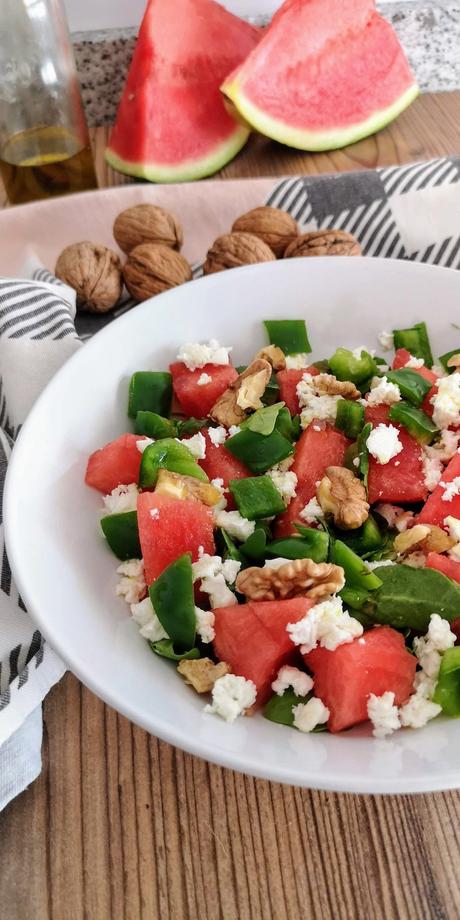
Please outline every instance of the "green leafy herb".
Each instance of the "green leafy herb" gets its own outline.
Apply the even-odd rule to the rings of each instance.
[[[279,397],[279,385],[277,379],[276,373],[272,373],[271,377],[263,394],[261,398],[262,401],[265,406],[269,406],[278,401]]]
[[[436,612],[450,622],[457,617],[460,609],[460,586],[443,574],[431,568],[415,569],[405,565],[380,566],[378,571],[382,586],[370,596],[364,610],[374,622],[391,625],[397,628],[408,627],[423,633],[427,632],[431,614]]]
[[[275,428],[281,435],[291,442],[298,438],[297,426],[294,422],[289,409],[284,405],[280,410],[276,419]],[[300,416],[295,416],[299,421],[300,424]]]
[[[247,557],[252,560],[263,560],[265,555],[267,540],[267,534],[265,528],[262,526],[257,526],[254,531],[241,546],[241,552]]]
[[[244,558],[229,534],[220,527],[217,532],[217,535],[219,542],[222,546],[222,550],[221,555],[226,559],[228,558],[237,561],[244,562]]]
[[[173,420],[163,417],[157,413],[143,410],[137,412],[135,423],[135,433],[155,439],[172,438],[176,437],[178,433],[178,429],[176,424]]]
[[[308,337],[305,321],[303,320],[268,320],[264,322],[269,338],[270,344],[278,346],[287,355],[302,353],[311,353],[311,348]]]
[[[403,348],[410,352],[415,357],[422,358],[427,366],[431,367],[433,363],[433,358],[426,326],[425,322],[420,322],[409,328],[398,330],[393,330],[394,342],[394,346],[395,350]]]
[[[184,420],[181,419],[177,420],[177,429],[178,437],[192,436],[208,425],[208,419],[198,419],[191,417]]]
[[[240,424],[241,429],[247,429],[265,436],[269,435],[273,432],[280,410],[285,406],[284,402],[279,402],[256,411]]]
[[[410,434],[421,444],[430,444],[439,432],[439,430],[428,415],[421,410],[403,401],[401,401],[392,405],[389,412],[389,419],[405,427]]]
[[[152,604],[159,620],[171,641],[186,650],[192,649],[195,641],[196,621],[192,569],[190,554],[186,553],[169,565],[149,588],[149,593]]]
[[[328,559],[329,543],[329,537],[326,532],[312,528],[303,528],[303,535],[286,537],[273,541],[267,545],[267,553],[271,556],[292,559],[310,558],[317,563],[324,562]]]
[[[384,535],[382,534],[374,517],[370,515],[361,527],[350,531],[340,531],[340,535],[336,535],[348,546],[361,557],[364,555],[383,547],[385,539]]]
[[[263,713],[264,717],[271,721],[291,727],[294,727],[294,715],[292,711],[294,706],[307,703],[312,698],[313,694],[311,693],[304,697],[296,696],[293,690],[289,688],[284,692],[282,696],[274,695],[266,704]],[[315,727],[312,732],[327,731],[327,724],[322,724]]]
[[[444,713],[452,717],[456,718],[460,717],[460,647],[456,646],[445,651],[442,657],[438,680],[433,697],[434,702],[441,706]]]
[[[391,370],[386,373],[387,380],[398,386],[403,397],[408,402],[417,407],[420,406],[428,392],[430,391],[432,384],[415,371],[406,367],[398,370]]]
[[[174,644],[171,639],[163,639],[155,642],[148,641],[151,649],[155,654],[170,660],[178,661],[186,659],[197,659],[201,657],[199,649],[195,647],[185,652],[175,651]]]
[[[372,430],[372,423],[366,423],[357,439],[357,455],[359,459],[359,464],[357,469],[364,482],[366,489],[368,484],[369,460],[369,452],[367,446],[367,441]]]
[[[225,442],[225,448],[240,460],[254,473],[263,473],[271,467],[285,459],[293,453],[293,444],[275,429],[268,435],[263,435],[255,431],[245,428]]]
[[[136,511],[119,513],[104,516],[101,520],[101,527],[108,544],[115,555],[122,560],[126,560],[140,558],[142,554],[139,539],[137,515]]]

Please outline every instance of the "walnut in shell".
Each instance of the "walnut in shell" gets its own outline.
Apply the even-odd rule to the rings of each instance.
[[[119,247],[127,254],[138,245],[149,242],[163,245],[179,251],[183,242],[183,233],[181,225],[175,216],[170,212],[158,206],[147,204],[140,204],[125,210],[118,215],[113,225],[113,235]]]
[[[265,242],[253,234],[244,232],[234,232],[218,237],[208,251],[203,270],[205,275],[240,266],[268,261],[272,261],[276,258],[273,252]]]
[[[299,234],[298,224],[291,215],[280,209],[267,206],[262,206],[253,209],[237,218],[232,227],[232,232],[247,232],[255,235],[269,246],[277,257],[282,257],[287,247]]]
[[[124,280],[127,288],[132,297],[138,301],[143,301],[162,292],[191,280],[192,272],[189,264],[183,256],[167,246],[145,243],[134,248],[130,253],[123,269]]]
[[[77,307],[84,311],[96,313],[104,313],[109,311],[115,306],[121,295],[123,287],[122,272],[120,259],[116,253],[104,246],[95,244],[89,241],[83,241],[68,246],[62,251],[56,263],[55,274],[59,279],[75,289],[77,297]]]
[[[322,230],[307,232],[297,237],[285,250],[284,257],[289,258],[320,256],[357,256],[361,255],[361,249],[357,240],[350,234],[344,231],[331,229],[332,230]]]

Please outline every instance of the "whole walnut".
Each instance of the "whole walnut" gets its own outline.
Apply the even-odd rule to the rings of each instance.
[[[348,256],[357,256],[361,255],[361,249],[359,244],[355,237],[344,231],[332,229],[326,230],[310,231],[299,236],[288,245],[284,254],[284,258],[291,258],[329,255]]]
[[[123,287],[122,271],[120,259],[116,253],[104,246],[87,241],[84,241],[67,246],[58,257],[55,268],[55,274],[59,279],[75,289],[77,296],[77,307],[83,311],[98,313],[104,313],[109,311],[115,306],[121,295]]]
[[[123,269],[124,280],[127,288],[132,297],[138,301],[143,301],[166,290],[182,284],[192,279],[192,272],[189,264],[183,256],[167,246],[150,243],[144,243],[134,248],[129,254]]]
[[[270,247],[277,257],[282,257],[287,247],[299,234],[299,228],[297,223],[291,215],[280,209],[267,206],[262,206],[253,209],[237,218],[232,227],[233,232],[248,232],[254,234],[262,240]]]
[[[268,245],[256,235],[244,232],[233,232],[218,237],[208,251],[203,268],[204,275],[244,265],[276,260],[275,255]]]
[[[148,242],[164,245],[179,251],[183,242],[183,233],[181,225],[175,216],[170,212],[158,206],[147,204],[140,204],[125,210],[118,215],[113,225],[113,235],[120,248],[127,254],[136,246]]]

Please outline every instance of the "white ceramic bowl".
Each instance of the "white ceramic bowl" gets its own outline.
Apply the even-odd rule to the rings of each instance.
[[[358,792],[412,792],[460,787],[460,722],[438,719],[420,731],[403,730],[386,740],[374,740],[367,726],[339,735],[305,735],[267,721],[260,715],[230,725],[203,712],[203,701],[182,683],[171,664],[153,655],[128,616],[126,604],[115,597],[116,562],[99,534],[100,495],[83,485],[87,454],[129,428],[126,416],[127,384],[133,370],[166,368],[182,342],[218,338],[224,345],[234,345],[234,363],[245,363],[264,342],[263,318],[306,318],[315,358],[327,357],[337,345],[378,347],[377,332],[427,319],[435,355],[460,343],[460,333],[451,325],[460,319],[460,273],[407,262],[353,258],[317,258],[256,265],[193,282],[145,303],[114,322],[85,345],[54,378],[33,408],[16,445],[6,484],[5,512],[8,553],[18,587],[40,629],[76,675],[105,701],[150,732],[186,750],[220,764],[272,780],[309,787]]]

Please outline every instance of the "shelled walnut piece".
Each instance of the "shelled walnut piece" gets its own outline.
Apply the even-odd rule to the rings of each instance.
[[[143,301],[162,292],[184,283],[192,279],[192,273],[189,263],[181,254],[166,246],[149,243],[145,243],[135,247],[129,254],[123,269],[123,275],[126,286],[130,294],[138,301]]]
[[[183,242],[183,232],[181,224],[172,213],[161,207],[149,204],[139,204],[123,211],[116,217],[113,228],[113,235],[120,249],[127,254],[138,245],[148,242],[166,246],[175,250],[180,250]]]
[[[216,681],[230,672],[230,666],[225,662],[214,663],[208,658],[202,658],[200,659],[185,659],[179,662],[177,669],[179,673],[185,680],[187,684],[191,685],[197,693],[210,693]]]
[[[121,295],[123,287],[121,263],[117,254],[104,246],[95,244],[89,241],[83,241],[66,246],[57,259],[54,271],[56,277],[74,289],[77,296],[77,306],[79,310],[95,313],[106,313],[115,306]]]
[[[263,240],[253,234],[245,232],[234,232],[220,236],[216,239],[208,251],[203,269],[205,275],[245,265],[276,260],[275,254]]]
[[[218,399],[209,413],[210,417],[220,425],[227,427],[237,425],[245,419],[249,410],[256,410],[262,406],[261,398],[264,393],[272,374],[272,368],[269,362],[257,357],[229,386]]]
[[[271,365],[274,371],[284,370],[286,366],[286,360],[285,355],[281,348],[275,345],[268,345],[259,350],[255,356],[255,358],[260,358],[268,361]]]
[[[277,570],[268,566],[262,567],[249,567],[240,572],[236,581],[236,590],[251,601],[258,601],[307,597],[314,599],[319,599],[334,594],[342,589],[345,583],[344,571],[342,567],[329,563],[316,563],[309,559],[297,559],[283,564]]]
[[[432,552],[441,553],[446,552],[454,546],[456,541],[451,537],[441,528],[436,525],[432,525],[416,524],[415,526],[397,535],[394,541],[394,548],[398,554],[403,555],[414,550],[425,553]]]
[[[256,235],[260,239],[267,244],[277,257],[281,257],[290,243],[299,235],[299,228],[297,223],[289,213],[280,209],[267,206],[261,206],[253,209],[237,218],[232,227],[232,232],[245,232]]]
[[[340,230],[331,229],[329,230],[322,230],[312,231],[302,234],[289,244],[284,253],[284,258],[310,257],[313,256],[357,256],[361,255],[361,248],[357,240],[351,234]]]
[[[334,466],[328,466],[324,475],[317,488],[317,499],[324,513],[332,513],[336,526],[342,529],[349,530],[358,528],[367,520],[370,507],[366,499],[366,491],[363,484],[351,471],[344,467]]]
[[[339,395],[345,399],[354,400],[360,398],[361,394],[352,381],[340,381],[333,375],[326,373],[321,373],[314,376],[314,386],[316,390],[327,395]]]

